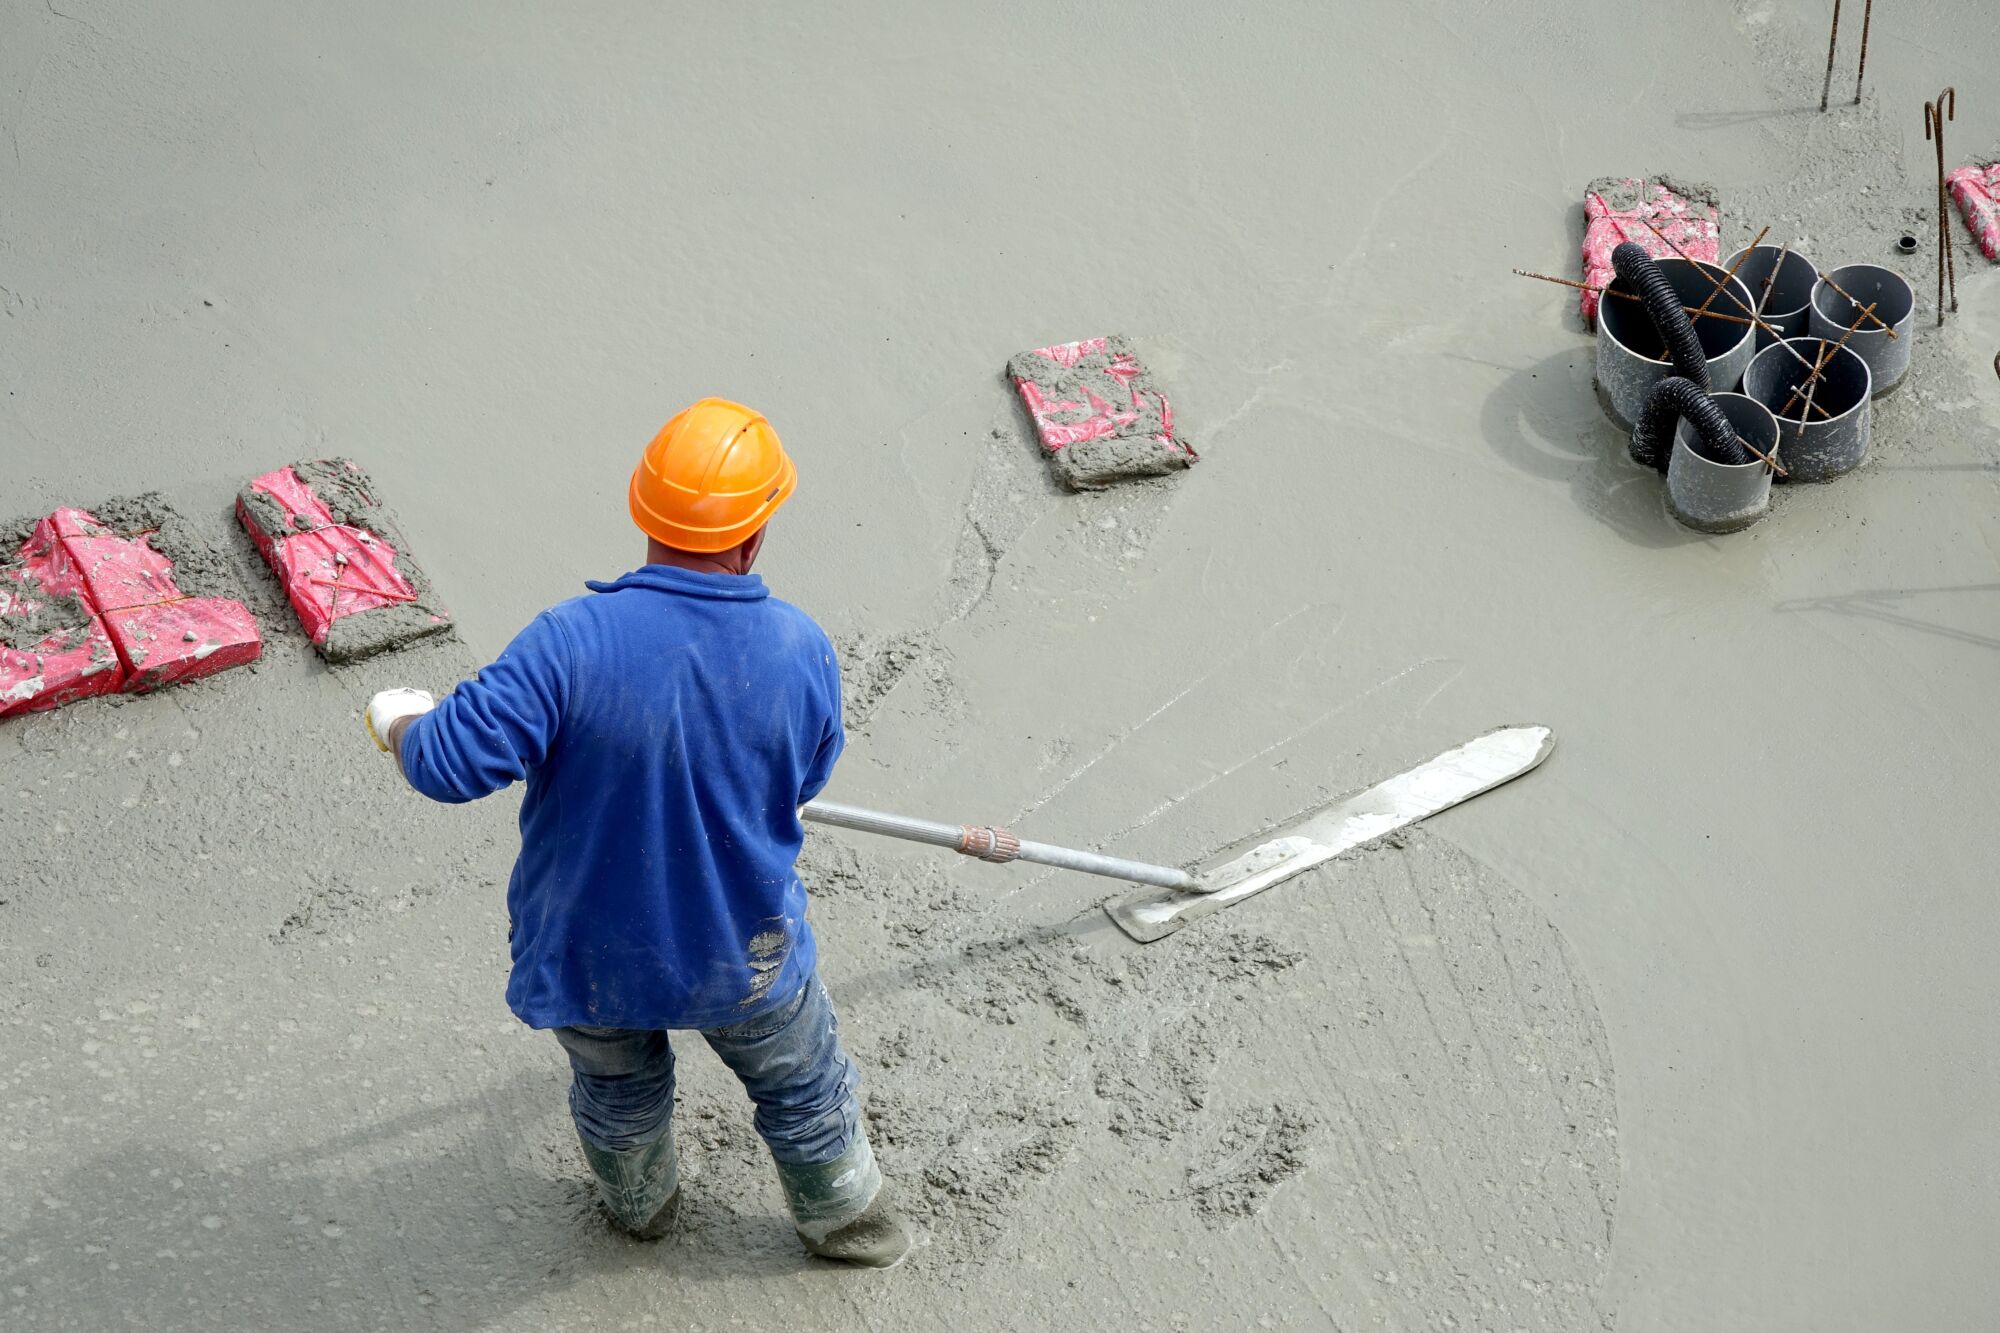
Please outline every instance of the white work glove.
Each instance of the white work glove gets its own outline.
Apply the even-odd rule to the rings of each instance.
[[[378,748],[385,753],[390,751],[389,739],[392,728],[397,722],[421,716],[435,708],[435,700],[429,692],[410,688],[396,688],[377,693],[371,700],[365,718],[368,731]]]

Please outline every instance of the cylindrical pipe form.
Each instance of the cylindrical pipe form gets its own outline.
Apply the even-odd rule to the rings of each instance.
[[[1779,459],[1791,481],[1824,481],[1848,472],[1865,460],[1868,451],[1872,416],[1870,368],[1849,346],[1832,350],[1816,383],[1804,388],[1811,369],[1834,344],[1814,337],[1777,343],[1757,354],[1744,377],[1743,392],[1769,409],[1779,421]],[[1813,410],[1807,411],[1808,392]]]
[[[1602,299],[1597,316],[1595,384],[1607,414],[1627,433],[1633,430],[1655,383],[1675,373],[1667,358],[1666,346],[1641,301],[1613,298]],[[1692,322],[1705,356],[1711,391],[1734,391],[1756,348],[1751,324],[1703,317]],[[1673,257],[1653,261],[1686,306],[1700,307],[1726,269]],[[1709,302],[1709,311],[1742,320],[1755,301],[1740,279],[1734,279]],[[1632,295],[1638,294],[1618,278],[1605,290]]]
[[[1915,302],[1912,287],[1898,272],[1872,264],[1853,264],[1834,270],[1827,275],[1838,288],[1822,279],[1814,285],[1810,316],[1810,336],[1836,342],[1843,340],[1868,366],[1873,384],[1872,396],[1879,397],[1899,386],[1908,371],[1912,351]],[[1875,319],[1861,318],[1861,309],[1872,304]],[[1882,325],[1896,331],[1893,339]],[[1858,319],[1860,327],[1847,336]]]
[[[1810,302],[1818,276],[1817,268],[1804,254],[1776,246],[1762,245],[1750,250],[1739,250],[1724,260],[1724,268],[1735,267],[1736,274],[1752,294],[1753,305],[1761,301],[1761,317],[1777,331],[1775,335],[1760,328],[1754,333],[1758,350],[1782,338],[1808,336]],[[1785,256],[1780,267],[1779,255]]]
[[[1740,531],[1761,519],[1768,510],[1772,471],[1761,458],[1740,464],[1717,462],[1700,445],[1694,421],[1684,418],[1676,431],[1666,478],[1670,512],[1682,525],[1708,534]],[[1710,400],[1738,436],[1763,454],[1776,457],[1779,449],[1779,425],[1770,410],[1756,400],[1738,392],[1710,395]]]

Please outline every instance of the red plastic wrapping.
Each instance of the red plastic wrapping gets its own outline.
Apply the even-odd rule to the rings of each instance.
[[[1991,260],[2000,260],[2000,163],[1961,167],[1946,176],[1947,188],[1962,210],[1968,226],[1986,257]]]
[[[394,567],[398,549],[371,531],[334,522],[329,508],[287,467],[254,479],[249,488],[276,500],[295,529],[288,535],[268,534],[255,522],[245,522],[262,555],[278,577],[311,642],[324,646],[335,619],[384,606],[416,602],[416,588]]]
[[[373,484],[359,466],[344,458],[297,463],[253,478],[238,496],[237,515],[282,586],[310,641],[331,661],[346,661],[449,627],[449,618],[432,600],[422,574],[390,533],[394,531],[373,496]],[[389,608],[392,614],[368,617]]]
[[[85,510],[64,507],[37,522],[9,565],[0,566],[0,620],[31,627],[6,636],[14,645],[0,644],[0,716],[48,709],[84,697],[120,691],[139,692],[255,661],[262,649],[253,615],[239,602],[227,598],[186,596],[174,580],[172,561],[154,549],[149,531],[122,535]],[[20,644],[21,635],[48,630],[34,643]]]
[[[127,665],[128,676],[123,688],[129,692],[143,692],[253,662],[261,655],[261,642],[254,618],[242,603],[224,598],[183,598],[106,612],[102,618]]]
[[[1144,433],[1168,448],[1185,449],[1172,437],[1172,407],[1163,393],[1133,385],[1145,372],[1129,350],[1108,347],[1108,338],[1095,338],[1035,349],[1031,355],[1049,363],[1038,375],[1016,374],[1016,385],[1035,423],[1041,444],[1052,452],[1083,441],[1130,433],[1127,428],[1139,425]],[[1062,373],[1075,371],[1085,358],[1101,354],[1107,357],[1099,382],[1066,383]],[[1039,381],[1054,381],[1051,393]]]
[[[118,691],[124,682],[124,668],[100,619],[79,608],[75,614],[56,616],[65,623],[17,648],[0,643],[0,717],[49,709],[77,699]],[[61,587],[64,580],[59,570],[69,562],[58,544],[53,552],[0,566],[0,621],[22,621],[51,607],[50,584]],[[47,583],[43,571],[52,571]]]
[[[24,574],[32,577],[36,589],[44,598],[59,598],[82,594],[85,587],[83,576],[58,535],[57,517],[68,510],[37,521],[28,539],[21,547],[16,557],[22,564]]]
[[[1610,252],[1626,240],[1637,242],[1656,258],[1673,257],[1678,252],[1689,258],[1713,263],[1719,259],[1719,208],[1712,202],[1678,192],[1670,183],[1659,179],[1626,178],[1595,181],[1584,197],[1586,229],[1582,245],[1583,281],[1590,288],[1603,288],[1615,279]],[[1596,289],[1581,292],[1580,308],[1585,322],[1593,324],[1600,297]],[[1673,244],[1663,241],[1652,228],[1664,234]]]
[[[152,605],[182,596],[172,576],[172,562],[151,549],[148,535],[142,534],[130,539],[113,535],[64,537],[63,543],[82,575],[91,603],[99,614],[131,607]]]
[[[1142,476],[1159,476],[1186,468],[1199,457],[1175,431],[1172,405],[1124,339],[1110,335],[1034,349],[1011,358],[1007,371],[1030,415],[1037,437],[1061,476],[1073,486],[1089,487]]]

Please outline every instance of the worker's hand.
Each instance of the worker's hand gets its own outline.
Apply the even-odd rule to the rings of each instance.
[[[399,722],[421,716],[435,708],[435,700],[429,692],[410,688],[396,688],[377,693],[370,702],[365,719],[370,736],[381,751],[389,752],[392,727]]]

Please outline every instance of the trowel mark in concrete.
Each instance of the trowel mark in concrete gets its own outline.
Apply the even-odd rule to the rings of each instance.
[[[1312,716],[1304,725],[1269,743],[1244,758],[1210,773],[1151,808],[1137,819],[1111,832],[1103,840],[1107,845],[1152,823],[1218,784],[1312,734],[1336,718],[1357,711],[1395,719],[1417,715],[1463,673],[1463,664],[1447,659],[1429,657]],[[1245,842],[1291,825],[1343,793],[1323,788],[1307,803],[1292,810],[1267,813],[1263,825],[1245,837]],[[1364,703],[1372,706],[1367,711],[1357,708]]]
[[[270,936],[273,943],[283,943],[300,933],[324,934],[341,918],[365,905],[370,895],[370,890],[354,884],[344,875],[334,872],[321,877],[306,891],[297,907],[286,916]]]
[[[1010,1026],[1041,1015],[1030,1012],[1037,1006],[1079,1028],[1089,1028],[1092,1017],[1086,1008],[1087,994],[1077,983],[1076,962],[1067,932],[1049,925],[1015,937],[975,939],[961,947],[950,965],[957,974],[948,985],[935,985],[926,972],[920,972],[918,985],[940,990],[946,1003],[968,1018]]]
[[[949,624],[968,616],[988,597],[1006,553],[1030,528],[1067,503],[1067,496],[1035,455],[1039,447],[1019,431],[997,425],[988,431],[966,502],[964,518],[944,592],[940,623]]]
[[[806,825],[804,843],[795,868],[812,900],[870,893],[868,874],[853,843],[818,826]]]
[[[836,648],[841,670],[844,724],[851,730],[863,730],[890,695],[909,677],[923,682],[928,709],[936,715],[954,719],[963,711],[963,702],[951,673],[951,656],[931,632],[919,631],[889,637],[860,633],[837,636]]]
[[[1223,925],[1190,948],[1125,951],[1113,956],[1084,955],[1089,985],[1079,988],[1070,1002],[1089,1015],[1094,1066],[1092,1087],[1105,1112],[1104,1126],[1118,1138],[1151,1142],[1173,1141],[1191,1128],[1191,1117],[1209,1107],[1213,1080],[1222,1054],[1239,1039],[1238,1023],[1258,989],[1303,963],[1306,953],[1268,934]]]
[[[969,919],[988,896],[969,891],[950,876],[953,858],[939,851],[893,860],[871,854],[864,857],[840,835],[809,826],[797,870],[812,900],[840,899],[838,910],[846,922],[872,921],[888,947],[902,954],[927,954],[938,948],[938,922]],[[891,956],[881,961],[901,965],[907,960]],[[923,902],[923,910],[913,910],[910,903]]]
[[[1344,1243],[1375,1271],[1393,1274],[1396,1303],[1424,1326],[1515,1326],[1558,1329],[1609,1328],[1613,1315],[1603,1293],[1620,1172],[1610,1052],[1596,1007],[1559,934],[1524,897],[1465,855],[1419,831],[1404,851],[1386,850],[1318,872],[1304,886],[1318,889],[1313,954],[1330,980],[1322,1021],[1294,1037],[1294,1057],[1321,1066],[1332,1091],[1323,1159],[1329,1190],[1354,1218]],[[1363,1320],[1360,1306],[1335,1313]]]
[[[1122,566],[1143,559],[1178,483],[1168,480],[1137,481],[1110,491],[1072,492],[1054,480],[1042,459],[1043,451],[1026,428],[1016,423],[991,427],[966,501],[965,516],[942,598],[940,624],[949,624],[970,616],[989,596],[1006,557],[1033,528],[1046,522],[1061,525],[1060,541],[1083,556]]]
[[[1060,558],[1102,563],[1135,574],[1164,515],[1171,482],[1137,482],[1112,492],[1070,493],[1053,480],[1041,457],[1041,448],[1020,425],[992,427],[974,472],[953,559],[927,627],[885,638],[862,633],[835,636],[842,664],[846,720],[850,729],[866,729],[906,679],[922,680],[926,702],[910,750],[923,758],[907,758],[898,766],[898,780],[907,788],[953,758],[963,741],[958,732],[965,705],[941,631],[978,613],[992,595],[1011,551],[1039,523],[1057,525],[1048,535]]]
[[[912,927],[891,942],[923,957],[913,972],[871,991],[876,1013],[884,1009],[883,992],[910,998],[883,1017],[897,1024],[884,1037],[854,1039],[878,1150],[933,1232],[936,1253],[948,1261],[974,1261],[1010,1230],[1013,1215],[1064,1169],[1091,1135],[1106,1142],[1163,1143],[1177,1139],[1207,1104],[1219,1056],[1233,1040],[1231,1016],[1254,990],[1304,960],[1301,951],[1255,932],[1222,932],[1200,950],[1175,950],[1104,959],[1054,925],[1007,937],[978,936],[940,953],[939,940],[964,931],[976,898],[955,889],[948,861],[895,862],[822,844],[809,847],[800,867],[806,882],[844,896],[865,883],[872,906]]]
[[[1302,605],[1259,632],[1249,643],[1197,678],[1174,692],[1136,722],[1119,730],[1087,760],[1073,768],[1063,779],[1042,791],[1013,815],[1009,823],[1018,823],[1059,796],[1125,743],[1176,706],[1247,659],[1266,650],[1272,636],[1302,615],[1311,612],[1331,619],[1333,628],[1329,633],[1337,631],[1341,612],[1331,603],[1311,603]],[[1044,747],[1044,754],[1067,753],[1072,747],[1066,739]],[[1234,703],[1235,682],[1231,680],[1232,696],[1222,702],[1225,708]]]
[[[1450,659],[1432,658],[1419,661],[1314,713],[1282,722],[1275,736],[1238,759],[1218,754],[1201,777],[1116,827],[1076,839],[1092,850],[1127,850],[1127,837],[1172,815],[1172,827],[1195,834],[1196,856],[1221,856],[1227,847],[1241,851],[1389,774],[1376,770],[1354,771],[1345,783],[1320,779],[1307,789],[1266,781],[1298,754],[1310,755],[1316,742],[1305,745],[1337,719],[1342,719],[1340,744],[1366,754],[1421,712],[1463,672],[1463,665]],[[1150,773],[1142,783],[1131,778],[1140,760],[1113,752],[1139,731],[1135,727],[1101,750],[1085,767],[1096,770],[1094,784],[1098,790],[1158,791],[1157,782]],[[1216,700],[1194,697],[1185,713],[1197,716],[1233,713],[1238,680],[1225,672],[1217,672]],[[1024,872],[1007,896],[1023,893],[1068,873],[1050,867]],[[1244,799],[1244,793],[1261,787],[1275,800]],[[1054,793],[1045,792],[1027,807],[1033,811],[1049,803]],[[1307,606],[1303,612],[1334,614],[1331,606]],[[1082,776],[1082,770],[1073,770],[1056,791]],[[1248,745],[1262,738],[1246,732],[1242,739]],[[1262,817],[1254,825],[1246,810]]]

